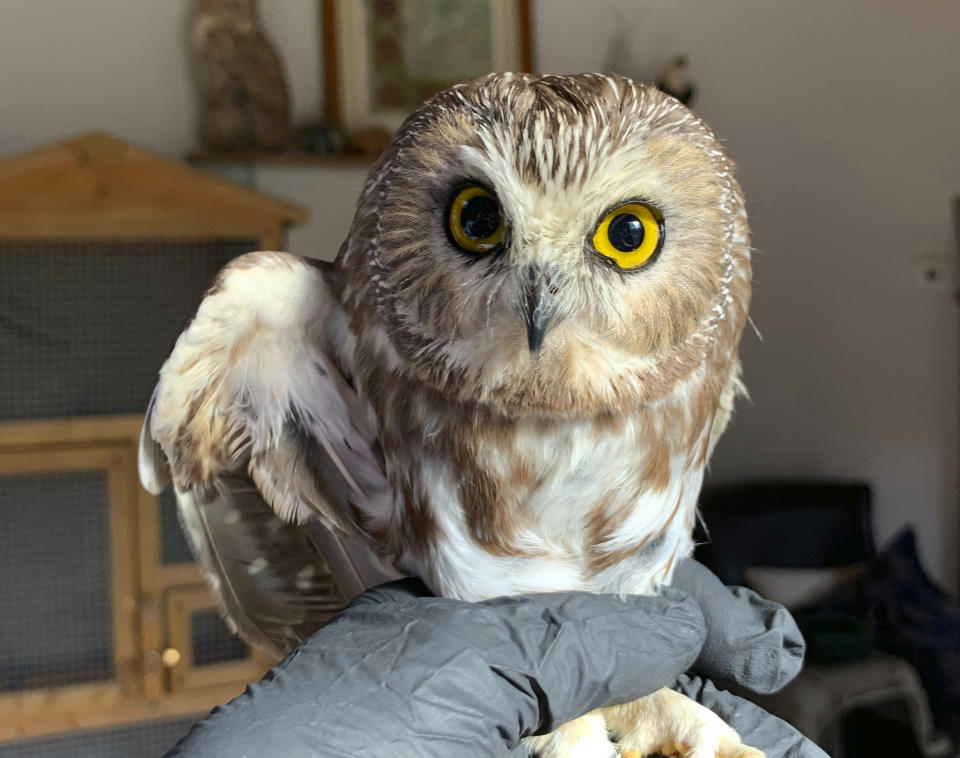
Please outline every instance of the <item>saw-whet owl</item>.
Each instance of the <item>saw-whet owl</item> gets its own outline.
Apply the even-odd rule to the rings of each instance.
[[[226,613],[247,639],[283,653],[316,629],[328,608],[317,600],[318,543],[342,583],[369,584],[373,563],[420,577],[438,594],[469,600],[534,591],[656,592],[693,548],[691,536],[704,469],[741,386],[737,351],[750,297],[750,248],[744,203],[732,166],[708,126],[676,100],[650,87],[613,75],[544,76],[494,73],[439,93],[411,116],[370,172],[348,237],[331,265],[270,251],[239,257],[220,273],[162,369],[144,427],[140,464],[143,483],[155,493],[173,478],[184,526]],[[614,755],[606,729],[617,733],[622,754],[642,755],[667,747],[697,755],[759,755],[709,711],[667,689],[633,703],[589,715],[529,744],[544,755]]]

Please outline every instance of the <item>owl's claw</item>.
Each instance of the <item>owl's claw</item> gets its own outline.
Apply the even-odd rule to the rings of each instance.
[[[683,758],[765,758],[764,752],[743,744],[736,732],[717,715],[702,705],[670,689],[662,689],[645,698],[593,712],[565,724],[550,734],[525,740],[526,749],[539,758],[652,758],[656,756],[679,756]],[[612,742],[608,736],[608,730],[619,736]]]
[[[627,747],[621,742],[620,758],[650,758],[654,756],[678,756],[682,758],[765,758],[765,754],[760,750],[743,744],[736,736],[735,738],[723,738],[712,744],[710,740],[694,743],[666,743],[643,749]]]
[[[735,730],[709,709],[672,690],[662,689],[645,698],[604,710],[608,725],[621,736],[618,742],[621,758],[646,758],[657,755],[676,756],[683,758],[764,758],[764,752],[743,744]]]
[[[538,758],[617,758],[620,754],[616,747],[609,739],[604,718],[599,711],[594,711],[565,724],[559,729],[549,734],[526,739],[524,743],[530,753]]]
[[[653,751],[648,753],[633,749],[624,749],[619,754],[620,758],[650,758],[654,756],[682,756],[682,758],[699,758],[703,756],[707,758],[765,758],[765,754],[760,750],[744,745],[737,740],[737,744],[720,744],[715,751],[707,749],[706,751],[690,747],[689,745],[663,745],[653,749]]]

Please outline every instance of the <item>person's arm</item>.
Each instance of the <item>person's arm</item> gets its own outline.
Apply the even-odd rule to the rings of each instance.
[[[696,602],[673,591],[662,597],[617,598],[583,593],[533,595],[471,603],[429,596],[425,587],[415,580],[403,580],[368,591],[244,693],[197,724],[168,756],[199,758],[254,756],[261,758],[301,758],[390,755],[394,758],[525,755],[520,738],[548,731],[595,708],[643,696],[671,683],[695,661],[703,642],[704,623]]]
[[[794,624],[772,604],[752,604],[731,593],[702,567],[680,568],[677,582],[686,592],[669,589],[661,596],[625,598],[581,593],[541,594],[470,603],[430,596],[421,582],[405,580],[369,590],[243,694],[196,725],[168,756],[179,758],[254,756],[260,758],[368,756],[525,756],[520,738],[546,732],[595,708],[638,698],[672,685],[728,718],[748,743],[767,750],[768,758],[816,758],[824,754],[783,722],[695,677],[680,676],[692,666],[704,674],[768,688],[799,667]]]

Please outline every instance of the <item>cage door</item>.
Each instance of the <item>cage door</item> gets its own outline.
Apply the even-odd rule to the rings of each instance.
[[[249,646],[230,630],[217,609],[210,591],[205,585],[171,588],[166,596],[168,646],[163,652],[163,662],[169,672],[171,692],[229,683],[244,683],[258,680],[274,661],[264,652]]]
[[[140,693],[142,683],[138,651],[136,563],[136,462],[129,446],[65,444],[51,447],[0,448],[0,509],[5,523],[0,533],[0,660],[0,721],[31,718],[37,709],[76,711],[104,707]]]

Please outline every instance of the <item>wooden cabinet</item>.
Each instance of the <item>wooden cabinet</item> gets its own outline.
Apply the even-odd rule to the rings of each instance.
[[[162,651],[162,661],[168,672],[168,687],[171,692],[199,691],[206,687],[252,681],[258,679],[273,661],[261,651],[250,647],[226,628],[206,586],[184,586],[169,589],[164,597],[167,647]]]
[[[171,493],[155,498],[139,487],[136,451],[141,421],[157,371],[217,270],[234,256],[256,249],[283,249],[287,227],[306,218],[301,208],[97,133],[86,135],[0,163],[0,572],[0,741],[62,741],[53,753],[131,756],[132,739],[115,737],[130,725],[156,721],[158,734],[168,735],[159,720],[197,718],[235,695],[271,663],[231,635],[220,618],[181,534]],[[102,747],[63,747],[65,739]],[[102,731],[85,735],[61,736],[80,729]],[[1,745],[4,756],[21,747]]]
[[[182,537],[164,532],[172,527],[162,513],[163,503],[140,487],[137,478],[137,445],[141,416],[120,416],[107,418],[0,423],[0,504],[5,520],[0,545],[3,551],[5,612],[0,619],[0,634],[5,638],[0,660],[0,740],[191,713],[201,714],[239,693],[245,684],[260,677],[273,661],[233,636],[224,623],[196,566],[188,560],[164,561],[164,552],[183,557],[185,548],[170,549],[169,542]]]

